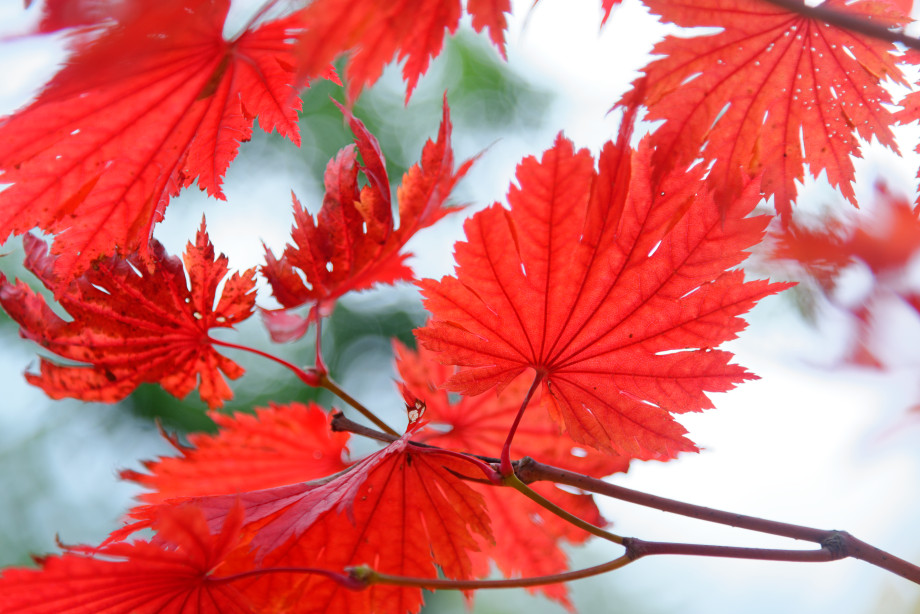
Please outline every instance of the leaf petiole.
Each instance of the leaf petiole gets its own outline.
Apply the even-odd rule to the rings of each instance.
[[[367,585],[380,584],[431,589],[466,590],[520,588],[562,583],[598,575],[621,568],[635,560],[626,555],[624,555],[609,562],[579,570],[544,576],[498,580],[456,580],[432,578],[405,577],[381,573],[367,566],[345,568],[352,578]]]
[[[566,521],[596,536],[620,545],[624,545],[624,538],[593,525],[577,517],[547,499],[532,489],[522,481],[514,473],[504,476],[503,483],[516,490],[536,503]]]
[[[274,567],[270,568],[254,569],[227,576],[222,576],[218,577],[210,576],[207,580],[212,583],[230,583],[239,580],[255,576],[272,573],[307,574],[320,575],[325,577],[348,589],[359,590],[366,588],[366,584],[362,583],[351,574],[341,574],[325,569],[302,567]]]
[[[258,349],[220,340],[209,336],[208,339],[212,344],[225,347],[244,351],[255,354],[273,361],[284,366],[293,372],[302,381],[308,386],[313,387],[320,387],[320,378],[310,369],[303,369],[281,358]]]
[[[510,446],[517,429],[523,416],[525,410],[538,386],[545,375],[541,372],[537,372],[531,386],[522,402],[521,407],[509,431],[501,452],[500,463],[500,470],[502,475],[506,477],[515,473],[510,458]]]
[[[398,437],[398,433],[381,420],[372,412],[348,394],[330,379],[325,369],[303,369],[281,358],[258,349],[208,337],[210,342],[216,345],[249,352],[271,360],[286,367],[297,375],[300,380],[310,387],[319,387],[330,391],[355,409],[379,428],[385,432]]]
[[[318,373],[318,386],[330,391],[355,409],[379,428],[386,433],[399,437],[399,434],[380,419],[374,413],[344,391],[334,382],[330,378],[327,373]]]
[[[505,484],[503,476],[490,465],[482,460],[463,453],[451,450],[430,447],[420,445],[414,442],[410,442],[410,446],[415,450],[422,453],[439,455],[452,457],[470,463],[484,473],[488,481],[495,485],[501,485]]]

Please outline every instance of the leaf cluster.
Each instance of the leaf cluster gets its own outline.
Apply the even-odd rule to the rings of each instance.
[[[180,400],[196,388],[217,430],[169,440],[177,452],[120,475],[146,488],[123,525],[98,546],[65,546],[63,555],[40,558],[38,569],[10,568],[0,576],[0,611],[17,613],[418,612],[426,589],[531,588],[572,608],[564,582],[613,571],[646,556],[672,554],[791,561],[826,561],[853,556],[920,583],[920,569],[845,534],[740,516],[612,487],[600,480],[638,461],[668,461],[698,448],[676,417],[713,408],[712,395],[754,378],[722,345],[745,329],[744,315],[759,301],[793,285],[748,279],[740,266],[765,235],[772,216],[753,214],[764,199],[772,199],[779,221],[778,256],[834,272],[856,258],[876,270],[904,267],[917,245],[917,208],[898,202],[898,255],[879,252],[885,236],[860,228],[838,240],[804,232],[792,218],[798,180],[821,171],[855,205],[852,159],[871,136],[896,149],[892,125],[918,119],[916,93],[894,108],[884,80],[908,86],[902,65],[916,63],[916,52],[892,46],[892,35],[911,20],[895,0],[829,1],[816,8],[794,0],[645,1],[661,19],[686,28],[717,28],[717,33],[666,37],[633,87],[615,104],[623,113],[622,125],[595,156],[560,133],[548,150],[520,161],[506,199],[470,215],[455,250],[456,270],[442,279],[416,279],[406,245],[419,232],[460,211],[451,194],[477,160],[455,160],[450,107],[445,93],[439,128],[403,172],[394,174],[373,131],[359,118],[355,101],[393,59],[401,62],[407,100],[465,14],[504,58],[509,0],[395,2],[318,0],[278,15],[271,1],[238,33],[224,32],[229,0],[65,4],[48,0],[39,32],[65,30],[73,49],[69,61],[30,104],[0,122],[0,234],[24,234],[25,263],[53,299],[0,274],[0,304],[24,336],[52,354],[25,377],[52,397],[116,403],[141,386],[157,385]],[[224,174],[255,125],[300,145],[300,90],[324,79],[339,86],[342,74],[346,104],[334,103],[353,136],[324,166],[322,202],[311,210],[294,195],[291,240],[280,254],[267,248],[262,266],[236,273],[212,243],[204,220],[181,258],[169,255],[153,234],[173,197],[193,185],[220,200]],[[321,333],[343,295],[401,281],[417,284],[430,319],[413,333],[420,346],[392,344],[408,426],[393,429],[379,409],[359,402],[332,379]],[[646,541],[609,532],[591,493],[617,497],[673,513],[816,543],[814,550],[779,550]],[[317,403],[274,403],[250,413],[220,413],[245,370],[231,356],[244,351],[285,367],[307,388],[327,390],[373,425],[369,428]],[[213,333],[243,323],[258,311],[272,342],[297,342],[313,331],[312,364],[306,367]],[[592,535],[623,547],[622,557],[587,569],[571,570],[561,545],[583,543]],[[466,53],[456,68],[489,83],[482,59]],[[257,307],[256,274],[265,279],[278,308]],[[634,135],[641,115],[661,122],[649,135]],[[367,454],[351,439],[355,433],[384,444]],[[616,19],[615,0],[603,1],[604,20]],[[507,580],[485,580],[494,564]],[[50,245],[30,232],[36,228],[53,236]]]

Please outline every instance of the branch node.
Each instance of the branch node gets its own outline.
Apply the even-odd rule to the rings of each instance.
[[[374,583],[377,577],[375,570],[365,565],[350,567],[345,567],[346,576],[342,576],[341,579],[335,579],[338,583],[346,588],[353,590],[362,590]]]
[[[646,555],[648,550],[644,547],[646,543],[642,540],[637,538],[623,538],[622,545],[627,549],[623,556],[627,557],[630,561],[634,561]]]
[[[820,542],[821,547],[831,553],[835,560],[850,557],[850,545],[853,539],[851,535],[846,531],[834,530]]]
[[[534,481],[530,473],[531,468],[537,463],[532,457],[525,456],[513,463],[515,473],[522,482],[528,484]]]
[[[342,412],[334,409],[330,423],[330,429],[334,432],[344,432],[348,430],[345,421],[348,420]]]

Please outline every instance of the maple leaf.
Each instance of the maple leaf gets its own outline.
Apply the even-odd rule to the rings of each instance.
[[[99,549],[80,548],[62,556],[43,559],[41,570],[6,569],[0,577],[0,612],[23,614],[256,614],[246,595],[231,583],[216,580],[212,575],[240,540],[241,508],[231,509],[222,528],[217,534],[210,532],[200,510],[190,507],[178,508],[163,508],[156,524],[159,533],[155,542],[116,543]]]
[[[423,148],[420,162],[409,169],[397,191],[399,226],[395,227],[391,204],[389,181],[378,142],[361,121],[342,109],[356,137],[356,144],[345,147],[329,162],[325,174],[325,197],[316,221],[294,197],[295,226],[292,230],[293,245],[288,244],[280,260],[268,248],[262,272],[272,286],[273,294],[285,310],[262,312],[274,341],[285,341],[301,337],[312,321],[331,312],[335,300],[349,291],[367,289],[376,284],[413,279],[413,272],[404,262],[411,254],[401,251],[406,242],[418,231],[431,225],[453,210],[443,207],[455,184],[468,170],[473,161],[467,161],[454,171],[449,108],[445,97],[442,120],[437,141],[428,141]],[[310,314],[305,319],[284,311],[310,303]],[[358,172],[362,170],[369,183],[359,189]],[[356,157],[360,151],[364,166],[359,167]]]
[[[610,16],[614,8],[620,4],[623,0],[602,0],[602,4],[603,16],[601,25],[605,25]]]
[[[121,471],[121,478],[134,481],[153,491],[140,495],[140,500],[151,505],[171,499],[252,491],[317,479],[339,472],[347,467],[343,460],[349,433],[335,433],[330,430],[328,414],[315,404],[306,405],[294,402],[287,405],[270,404],[270,408],[257,408],[254,415],[238,413],[232,417],[220,414],[212,416],[220,429],[219,434],[189,434],[190,447],[178,447],[181,456],[167,457],[143,463],[149,472]]]
[[[77,276],[96,258],[113,253],[150,255],[147,247],[154,223],[161,219],[170,198],[197,179],[199,188],[220,199],[222,178],[240,143],[249,139],[256,116],[263,130],[277,132],[299,144],[297,113],[301,105],[294,88],[292,43],[288,39],[295,24],[290,19],[271,22],[226,41],[221,34],[230,0],[183,0],[175,2],[146,2],[133,5],[124,18],[88,44],[81,38],[78,50],[32,104],[0,122],[0,168],[3,182],[13,184],[0,193],[0,239],[37,227],[57,235],[51,250],[60,256],[54,270],[60,278]]]
[[[916,299],[917,285],[910,281],[909,266],[920,250],[920,208],[913,209],[904,199],[896,197],[879,184],[873,208],[854,213],[845,220],[827,220],[820,229],[812,229],[795,222],[775,232],[772,238],[775,244],[769,256],[771,260],[780,263],[795,263],[803,274],[815,281],[829,304],[847,314],[856,330],[843,362],[880,369],[885,365],[878,349],[889,349],[877,339],[879,316],[893,304],[900,303],[909,307],[919,316],[920,312]],[[840,277],[846,271],[858,273],[858,264],[863,265],[863,276],[868,278],[861,293],[840,292]]]
[[[427,71],[430,59],[440,54],[445,35],[456,32],[463,10],[460,0],[402,0],[387,2],[376,0],[315,0],[299,14],[306,28],[299,41],[298,56],[302,73],[308,77],[318,76],[337,57],[348,50],[353,51],[346,68],[348,98],[353,101],[363,88],[372,85],[381,75],[385,65],[396,57],[398,61],[405,60],[402,72],[407,85],[407,102],[421,76]],[[491,40],[505,57],[504,31],[507,26],[505,14],[511,11],[510,0],[468,0],[466,10],[471,15],[474,29],[479,33],[488,27]]]
[[[621,105],[645,104],[648,108],[647,120],[665,120],[652,135],[653,165],[659,174],[686,165],[700,157],[712,167],[709,178],[721,206],[740,195],[749,177],[761,176],[763,193],[774,196],[776,209],[787,221],[796,195],[795,180],[802,180],[805,161],[814,177],[825,170],[828,180],[856,205],[851,181],[854,173],[851,157],[861,155],[857,137],[868,140],[873,137],[896,152],[897,148],[890,127],[895,117],[883,106],[892,100],[880,81],[885,78],[905,84],[890,43],[861,35],[756,0],[724,0],[678,1],[649,0],[645,4],[666,20],[684,27],[720,27],[718,34],[688,38],[671,36],[654,47],[653,54],[665,56],[646,67],[645,74],[620,101]],[[895,3],[879,0],[855,2],[828,0],[821,6],[894,25],[905,21]]]
[[[410,392],[425,403],[429,426],[418,433],[413,439],[440,447],[473,454],[497,456],[501,449],[531,381],[525,377],[516,378],[498,394],[492,394],[461,398],[451,403],[448,392],[443,386],[456,371],[455,367],[441,364],[436,353],[422,346],[414,351],[394,340],[397,371]],[[516,433],[515,440],[517,446],[538,461],[587,475],[605,476],[628,470],[630,459],[583,449],[560,440],[560,427],[545,414],[533,412],[525,415]]]
[[[40,374],[28,373],[26,379],[56,399],[68,397],[113,403],[125,397],[143,382],[158,382],[170,393],[182,399],[198,384],[200,396],[213,410],[233,395],[219,371],[234,379],[243,374],[242,367],[213,350],[207,331],[214,327],[231,327],[251,316],[254,305],[254,269],[228,277],[215,307],[217,285],[228,275],[227,258],[222,255],[216,258],[203,221],[194,245],[188,244],[184,258],[185,269],[178,258],[168,256],[160,243],[154,241],[150,249],[152,260],[144,263],[138,255],[125,259],[115,256],[95,262],[95,266],[73,281],[63,281],[54,275],[57,257],[48,254],[46,243],[28,233],[25,238],[26,265],[48,289],[54,292],[72,320],[66,321],[52,311],[44,299],[19,280],[14,286],[0,273],[0,304],[20,326],[20,334],[64,358],[87,365],[61,365],[42,358]]]
[[[116,0],[46,0],[42,4],[42,18],[37,28],[37,32],[44,33],[50,33],[69,28],[85,26],[96,26],[108,20],[117,21],[122,21],[128,13],[137,7],[138,2],[123,2]],[[26,9],[31,6],[33,0],[25,0]]]
[[[731,204],[724,221],[700,182],[701,168],[672,174],[653,192],[648,172],[652,152],[646,142],[637,153],[609,142],[601,151],[598,172],[588,150],[574,151],[572,143],[560,135],[541,161],[528,157],[517,168],[518,184],[509,191],[510,212],[496,203],[465,222],[466,241],[456,244],[457,276],[419,282],[433,320],[415,333],[424,346],[441,354],[439,360],[462,367],[448,382],[448,388],[471,396],[506,385],[528,368],[541,377],[544,405],[576,441],[624,456],[643,459],[667,459],[696,448],[670,415],[712,407],[705,391],[724,391],[753,376],[730,361],[731,354],[711,348],[735,336],[746,324],[738,317],[763,297],[786,287],[761,281],[743,283],[743,271],[725,271],[745,259],[744,249],[761,240],[766,218],[744,219],[760,197],[754,182]]]
[[[920,91],[915,91],[906,95],[900,103],[902,108],[896,113],[897,121],[901,124],[907,124],[916,121],[920,118]],[[912,64],[920,63],[920,51],[909,49],[905,55],[905,59]],[[920,143],[915,147],[914,151],[920,152]],[[920,196],[915,203],[920,204]],[[920,170],[916,176],[920,177]],[[916,83],[914,89],[917,90]]]
[[[501,448],[530,383],[525,377],[518,377],[499,394],[486,394],[475,397],[464,397],[452,404],[446,390],[440,387],[456,369],[437,362],[435,353],[422,347],[415,352],[394,341],[398,372],[410,393],[425,402],[429,425],[414,436],[414,440],[462,452],[495,456]],[[590,535],[510,489],[474,486],[485,500],[497,543],[480,542],[481,554],[473,554],[484,576],[488,571],[490,557],[506,577],[552,575],[568,570],[567,556],[559,547],[560,538],[577,545],[586,541]],[[525,415],[516,433],[515,444],[536,460],[588,475],[602,476],[627,470],[630,459],[564,445],[557,426],[544,412],[530,412]],[[542,495],[573,514],[597,526],[606,524],[590,495],[568,493],[551,484],[535,483],[530,486]],[[532,590],[538,590],[571,608],[565,584],[549,584]]]
[[[400,439],[355,464],[347,472],[335,477],[234,496],[193,499],[186,504],[202,508],[210,523],[219,525],[228,511],[240,503],[245,511],[245,531],[252,534],[251,544],[257,551],[256,564],[264,567],[309,567],[341,573],[348,566],[368,564],[381,573],[436,579],[439,570],[448,578],[469,579],[474,569],[468,553],[479,549],[474,534],[484,541],[491,542],[490,522],[481,497],[455,473],[469,473],[468,464],[439,452],[413,446],[408,440],[421,423],[415,425]],[[289,580],[279,579],[278,591],[284,592],[283,605],[295,613],[356,612],[394,613],[417,612],[422,604],[421,589],[376,584],[358,593],[322,576],[308,576],[293,587]],[[276,594],[273,608],[282,609]]]

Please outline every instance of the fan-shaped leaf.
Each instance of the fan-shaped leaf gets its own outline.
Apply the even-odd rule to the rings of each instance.
[[[527,157],[517,168],[518,185],[509,192],[510,211],[496,204],[466,222],[467,241],[456,246],[457,276],[420,282],[433,321],[415,332],[423,345],[442,354],[439,360],[462,367],[447,384],[454,390],[473,395],[507,385],[524,371],[533,370],[544,379],[544,405],[577,441],[627,457],[667,459],[695,447],[670,415],[712,407],[705,391],[724,391],[753,376],[729,361],[732,355],[712,348],[736,335],[746,324],[737,316],[749,310],[756,301],[785,287],[761,282],[744,283],[742,271],[728,271],[747,256],[743,250],[761,240],[766,218],[744,219],[758,200],[758,186],[750,185],[723,218],[701,185],[700,170],[676,173],[661,182],[661,192],[653,194],[649,173],[650,148],[645,144],[637,154],[608,142],[600,155],[598,172],[587,150],[575,152],[571,142],[560,136],[541,161]]]
[[[830,182],[854,203],[852,156],[859,156],[857,137],[868,140],[874,137],[891,149],[897,149],[890,127],[895,117],[883,106],[892,99],[880,82],[886,77],[905,84],[892,44],[846,30],[756,0],[647,0],[651,9],[668,21],[684,27],[717,27],[719,33],[697,37],[669,36],[652,51],[662,57],[645,68],[645,75],[620,103],[647,105],[649,120],[665,120],[653,134],[653,166],[659,174],[702,158],[705,164],[712,163],[710,179],[721,207],[740,195],[749,178],[762,175],[762,190],[775,198],[776,210],[787,219],[796,195],[795,181],[802,179],[806,161],[815,177],[824,169]],[[886,0],[827,0],[824,7],[852,13],[863,18],[895,24],[904,19],[895,4]]]

